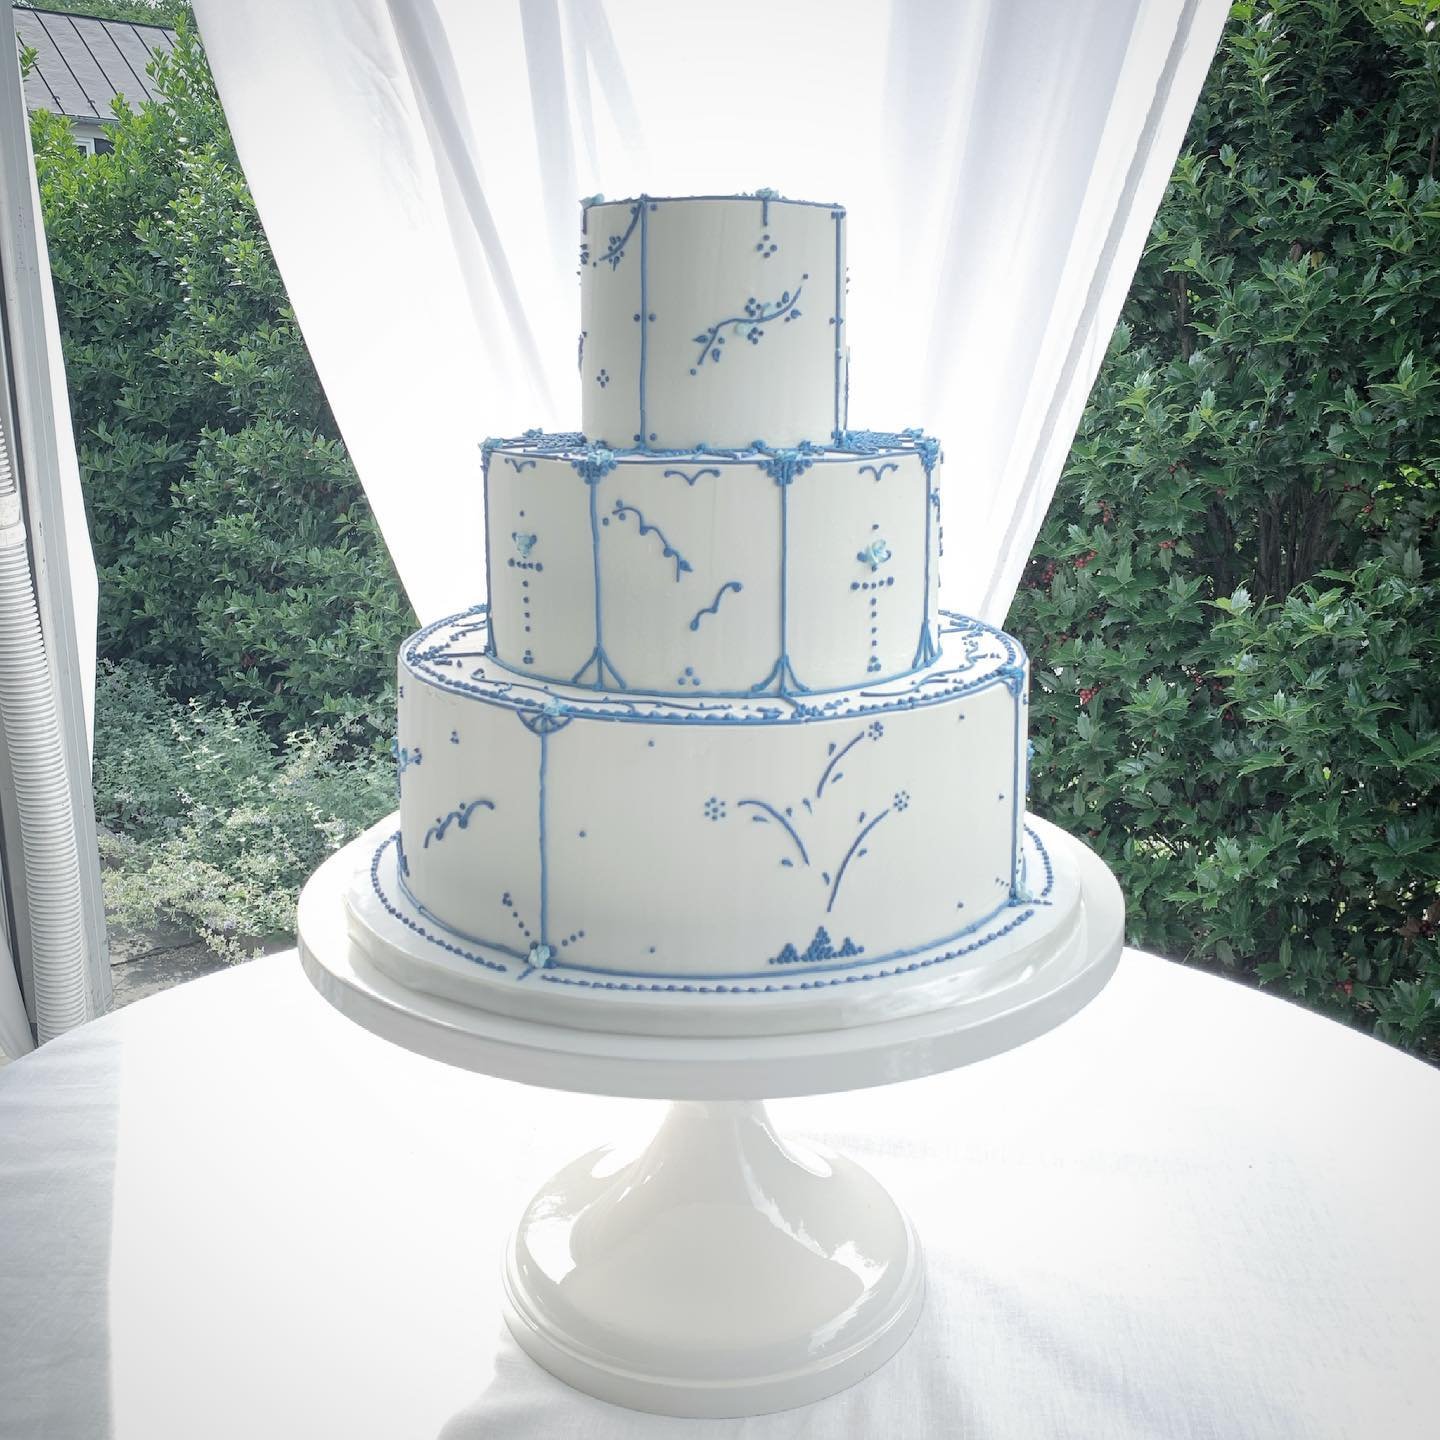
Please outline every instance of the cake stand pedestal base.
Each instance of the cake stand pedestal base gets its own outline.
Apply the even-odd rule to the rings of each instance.
[[[717,1418],[752,1415],[809,1403],[844,1389],[883,1365],[905,1342],[922,1309],[925,1279],[914,1229],[883,1188],[862,1168],[842,1156],[781,1141],[759,1102],[675,1102],[644,1152],[634,1157],[605,1147],[580,1157],[551,1178],[530,1202],[510,1242],[505,1269],[506,1319],[520,1347],[551,1373],[577,1388],[618,1405],[675,1416]]]

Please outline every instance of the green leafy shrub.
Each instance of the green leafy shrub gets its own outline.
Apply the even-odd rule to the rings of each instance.
[[[76,152],[64,119],[36,114],[32,129],[87,506],[100,577],[100,650],[110,660],[135,659],[166,670],[180,693],[247,702],[277,736],[289,728],[366,713],[388,704],[397,644],[413,622],[324,398],[237,162],[203,55],[184,23],[173,56],[153,62],[163,102],[117,112],[113,154],[90,157]]]
[[[395,800],[394,764],[376,732],[353,722],[348,727],[290,733],[277,750],[265,728],[241,710],[196,700],[181,704],[167,693],[160,678],[140,665],[102,666],[97,687],[94,793],[102,834],[107,910],[118,929],[145,929],[166,921],[196,931],[216,950],[237,959],[263,938],[291,936],[299,889],[321,860],[392,810]]]
[[[1427,4],[1282,0],[1264,9],[1237,4],[1010,620],[1033,654],[1034,805],[1085,833],[1115,867],[1127,892],[1131,938],[1158,951],[1235,970],[1428,1055],[1440,1058],[1440,507],[1440,373],[1433,362],[1440,325],[1440,47]]]

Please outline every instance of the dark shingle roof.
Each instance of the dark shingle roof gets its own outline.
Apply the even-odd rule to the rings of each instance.
[[[24,84],[28,109],[45,109],[77,119],[112,119],[111,101],[122,94],[133,107],[159,96],[145,68],[152,51],[173,49],[174,32],[162,26],[120,21],[16,6],[12,11],[19,43],[35,48],[38,57]]]

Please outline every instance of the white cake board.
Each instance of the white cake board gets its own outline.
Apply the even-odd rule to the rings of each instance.
[[[571,1163],[543,1186],[520,1220],[506,1257],[507,1320],[519,1344],[541,1365],[581,1390],[628,1407],[681,1416],[733,1418],[808,1403],[857,1382],[896,1352],[910,1333],[923,1303],[923,1270],[914,1229],[880,1184],[846,1158],[787,1145],[774,1134],[759,1100],[836,1091],[916,1078],[987,1058],[1043,1034],[1089,1003],[1113,972],[1123,944],[1124,901],[1109,868],[1075,838],[1031,816],[1048,847],[1069,852],[1081,874],[1083,901],[1075,927],[1017,984],[921,1014],[828,1031],[736,1037],[618,1035],[504,1017],[402,987],[369,964],[349,937],[343,899],[356,866],[368,865],[375,843],[368,833],[329,859],[306,884],[298,910],[299,951],[307,975],[332,1006],[382,1038],[445,1063],[548,1088],[675,1101],[649,1147],[637,1158],[601,1148]]]

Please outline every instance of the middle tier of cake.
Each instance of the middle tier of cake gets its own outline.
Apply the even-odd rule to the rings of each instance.
[[[511,670],[561,684],[669,695],[800,694],[839,690],[909,674],[935,659],[940,515],[937,442],[916,432],[847,432],[832,444],[665,453],[610,451],[575,435],[531,432],[515,440],[485,442],[485,499],[491,617],[490,656]]]

